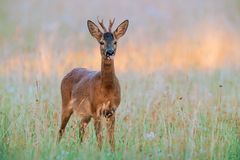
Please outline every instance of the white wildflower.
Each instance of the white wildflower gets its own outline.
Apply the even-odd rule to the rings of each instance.
[[[150,133],[145,133],[144,135],[144,139],[146,140],[150,140],[149,141],[154,139],[155,137],[155,133],[153,132],[148,132]]]

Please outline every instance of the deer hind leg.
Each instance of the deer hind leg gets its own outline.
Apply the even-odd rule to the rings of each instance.
[[[97,141],[99,149],[101,150],[102,146],[102,128],[101,119],[102,118],[98,117],[94,119],[94,126],[96,134]]]
[[[81,120],[80,125],[79,134],[80,144],[83,140],[84,134],[85,134],[85,130],[87,126],[91,119],[91,116],[85,116],[87,117],[83,117]]]
[[[115,151],[115,145],[114,134],[115,120],[115,115],[114,113],[111,117],[107,118],[106,124],[107,126],[107,132],[109,144],[111,145],[111,150],[114,151]]]
[[[62,109],[61,122],[61,126],[59,132],[58,139],[58,141],[59,143],[65,130],[65,128],[73,112],[73,109],[68,107],[63,107]]]

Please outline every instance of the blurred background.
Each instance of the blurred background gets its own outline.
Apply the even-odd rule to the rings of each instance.
[[[104,19],[107,26],[109,19],[116,18],[114,29],[124,20],[129,19],[130,23],[128,31],[118,44],[118,48],[115,65],[117,72],[128,72],[128,71],[149,73],[161,70],[181,71],[196,70],[211,71],[224,68],[228,68],[236,70],[240,70],[240,65],[239,61],[240,57],[240,0],[187,0],[183,1],[179,0],[141,0],[135,1],[123,0],[119,1],[105,0],[95,0],[91,1],[83,0],[40,0],[1,0],[0,11],[0,76],[18,75],[26,80],[33,76],[40,77],[46,77],[54,75],[62,77],[67,72],[74,67],[80,66],[98,70],[100,67],[100,60],[99,45],[94,38],[90,36],[87,27],[86,22],[89,18],[97,23],[97,16]]]

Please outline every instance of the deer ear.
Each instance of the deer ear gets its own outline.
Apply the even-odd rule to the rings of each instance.
[[[97,39],[99,42],[102,36],[102,33],[98,27],[95,23],[89,20],[88,19],[87,24],[88,28],[91,35]]]
[[[122,22],[117,28],[114,32],[114,34],[116,38],[117,39],[118,39],[124,35],[128,27],[129,22],[130,21],[126,20]]]

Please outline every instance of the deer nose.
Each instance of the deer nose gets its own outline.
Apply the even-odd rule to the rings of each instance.
[[[106,51],[106,55],[109,56],[115,55],[114,54],[114,50],[110,49]]]

